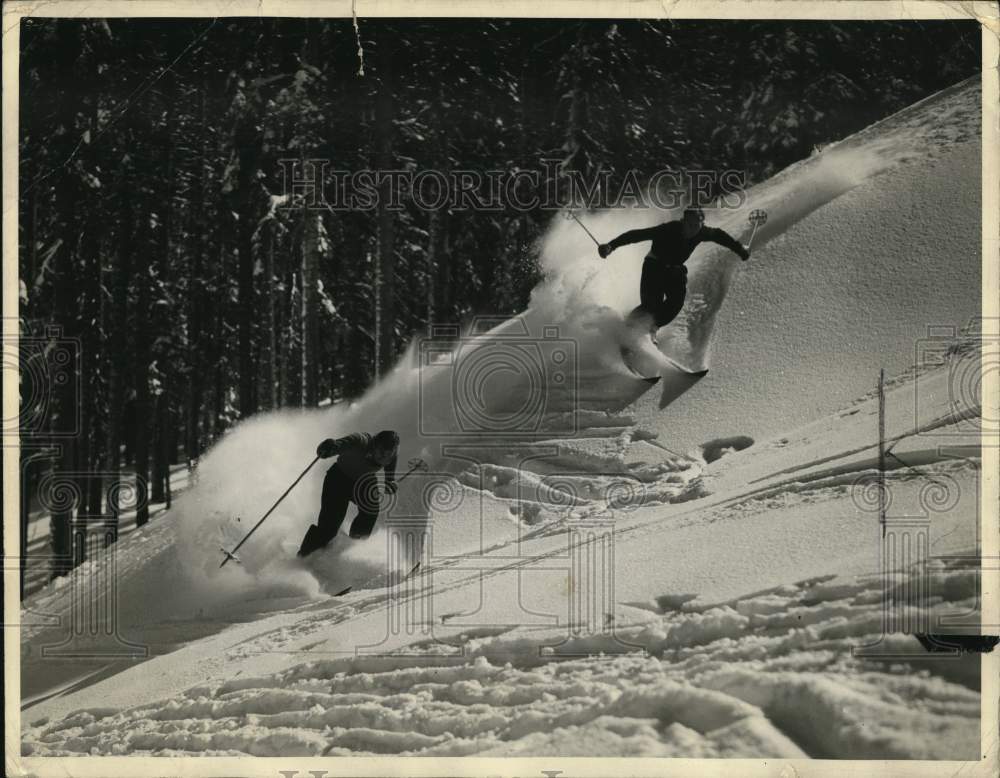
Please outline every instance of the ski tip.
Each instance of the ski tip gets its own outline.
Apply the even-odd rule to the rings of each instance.
[[[339,597],[345,595],[353,590],[353,586],[349,586],[332,595],[335,597]]]
[[[686,375],[701,378],[709,372],[709,368],[697,369],[692,369],[668,357],[666,358],[671,368]]]

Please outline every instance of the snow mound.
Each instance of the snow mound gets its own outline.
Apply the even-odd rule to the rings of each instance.
[[[973,759],[978,750],[978,658],[936,660],[924,654],[912,635],[880,636],[881,582],[876,578],[829,578],[780,587],[716,605],[685,604],[620,627],[607,635],[569,637],[548,629],[518,628],[477,636],[474,630],[410,646],[404,655],[337,659],[305,663],[276,674],[197,685],[178,697],[119,711],[108,708],[77,710],[58,721],[36,721],[25,728],[25,753],[48,756],[81,754],[354,756],[384,754],[435,756],[493,755],[634,756],[781,758],[814,757]],[[938,567],[936,591],[946,592],[941,609],[975,608],[977,582],[968,569]],[[852,657],[852,648],[880,645],[887,656]]]

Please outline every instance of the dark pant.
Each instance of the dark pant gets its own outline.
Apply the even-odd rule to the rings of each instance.
[[[676,317],[682,308],[685,300],[687,287],[687,268],[683,265],[663,265],[654,257],[647,257],[643,265],[640,286],[640,305],[630,313],[629,319],[634,320],[644,316],[651,319],[651,329],[658,329],[666,325]]]
[[[298,555],[303,557],[326,546],[337,534],[352,501],[358,505],[358,512],[351,525],[350,534],[352,538],[363,539],[371,534],[379,513],[380,501],[377,479],[374,473],[368,474],[354,482],[348,478],[335,465],[327,471],[323,486],[320,512],[316,524],[310,526],[301,544]]]

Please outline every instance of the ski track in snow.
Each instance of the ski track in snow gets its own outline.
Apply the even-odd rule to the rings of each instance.
[[[784,586],[702,609],[662,598],[662,613],[650,612],[647,621],[617,629],[612,636],[570,637],[544,629],[474,630],[407,647],[403,656],[312,661],[275,674],[193,686],[177,698],[124,710],[94,708],[79,710],[55,722],[35,721],[24,730],[26,755],[106,754],[306,756],[387,754],[452,756],[589,755],[788,758],[851,755],[856,758],[974,758],[978,748],[978,658],[930,661],[910,636],[883,637],[880,648],[913,654],[911,660],[852,659],[851,647],[879,642],[882,592],[878,577],[843,579],[831,577]],[[934,572],[945,610],[974,607],[975,571],[942,567]]]

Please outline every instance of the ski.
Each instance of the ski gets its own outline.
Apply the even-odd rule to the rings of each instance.
[[[650,376],[645,374],[645,371],[635,366],[636,360],[636,354],[635,350],[629,347],[623,346],[620,349],[620,355],[623,363],[627,369],[637,377],[647,381],[657,381],[661,377],[658,375]]]
[[[627,369],[639,378],[656,383],[660,378],[663,367],[659,365],[655,366],[651,365],[649,359],[646,359],[646,369],[640,366],[643,356],[639,350],[629,346],[620,346],[620,352],[621,358]],[[709,372],[708,368],[700,370],[692,370],[659,351],[661,357],[671,367],[689,376],[701,378]],[[654,367],[658,368],[653,375],[648,374],[654,372]]]
[[[418,562],[397,582],[397,585],[409,579],[420,567],[422,563]],[[353,590],[355,586],[351,585],[332,595],[334,597],[339,597],[345,595]]]
[[[701,370],[693,370],[682,365],[665,354],[664,357],[674,368],[691,376],[696,377],[704,377],[709,371],[708,367]]]

